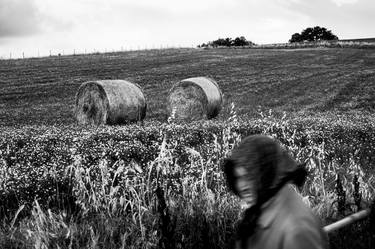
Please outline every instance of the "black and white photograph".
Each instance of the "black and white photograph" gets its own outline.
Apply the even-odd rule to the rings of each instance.
[[[0,0],[0,249],[375,249],[375,0],[83,0]]]

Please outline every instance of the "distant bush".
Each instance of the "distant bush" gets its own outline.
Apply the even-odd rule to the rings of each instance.
[[[247,39],[243,36],[239,37],[234,38],[236,39],[228,38],[220,38],[216,40],[207,43],[204,43],[198,46],[199,47],[238,47],[251,46],[255,45],[253,42],[246,40]]]

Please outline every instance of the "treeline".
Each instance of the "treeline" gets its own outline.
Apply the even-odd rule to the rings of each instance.
[[[304,43],[324,41],[337,41],[338,37],[330,30],[324,27],[316,26],[314,27],[309,27],[303,30],[299,33],[294,33],[288,43]],[[219,39],[198,45],[198,47],[238,47],[251,46],[255,46],[256,44],[252,42],[247,40],[243,35],[234,39],[230,38],[219,38]]]
[[[229,38],[219,38],[219,39],[198,45],[198,47],[235,47],[252,46],[256,44],[252,42],[247,40],[244,36],[240,36],[242,37],[236,37],[235,39]]]

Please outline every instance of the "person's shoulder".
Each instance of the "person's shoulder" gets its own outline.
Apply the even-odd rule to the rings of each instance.
[[[292,189],[290,189],[285,207],[284,213],[284,217],[280,217],[279,221],[283,223],[282,227],[288,228],[284,232],[284,238],[285,248],[309,248],[313,249],[320,248],[328,248],[326,238],[322,229],[322,225],[318,217],[312,212],[311,208],[306,205],[302,200],[301,196]]]
[[[286,225],[297,226],[311,226],[320,227],[320,222],[317,216],[312,212],[311,208],[306,205],[302,200],[301,196],[293,189],[289,186],[285,194],[287,195],[284,207],[284,212],[283,214],[285,222],[291,223]]]

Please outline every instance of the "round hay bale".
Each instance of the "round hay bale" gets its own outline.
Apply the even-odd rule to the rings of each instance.
[[[146,114],[146,110],[147,106],[145,98],[139,85],[123,80],[101,80],[99,81],[91,81],[83,83],[79,88],[76,97],[75,115],[79,124],[88,124],[92,125],[109,124],[124,124],[141,120],[143,120]]]
[[[168,98],[168,111],[171,116],[173,111],[176,119],[185,120],[196,120],[205,118],[210,119],[215,117],[220,113],[222,102],[222,93],[217,83],[213,79],[205,77],[197,77],[193,78],[189,78],[176,83],[170,90]]]

